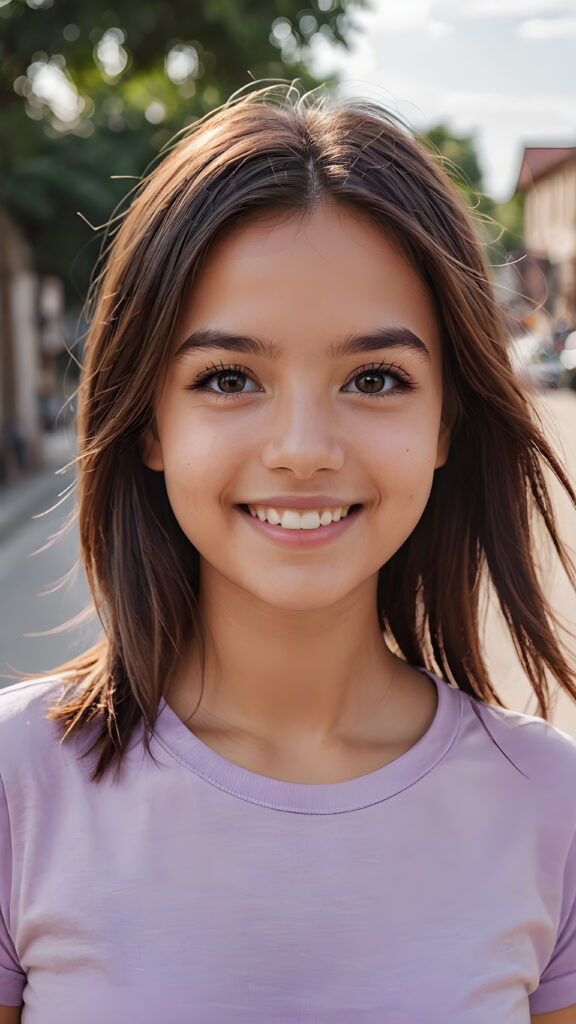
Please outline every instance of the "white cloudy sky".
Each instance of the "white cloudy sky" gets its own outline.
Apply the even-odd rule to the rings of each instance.
[[[457,132],[475,134],[487,191],[499,200],[507,200],[514,191],[524,144],[576,145],[576,0],[369,0],[372,9],[354,15],[358,25],[355,44],[349,54],[320,46],[316,53],[316,71],[321,75],[336,67],[342,73],[344,92],[381,100],[418,131],[442,119]]]

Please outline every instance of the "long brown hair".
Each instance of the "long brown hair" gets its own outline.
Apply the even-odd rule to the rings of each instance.
[[[184,296],[214,239],[246,218],[273,209],[305,212],[327,197],[367,213],[395,241],[431,289],[441,323],[446,414],[453,423],[449,458],[436,472],[427,508],[412,534],[379,573],[378,610],[383,631],[411,664],[428,667],[470,694],[490,702],[502,703],[488,676],[479,640],[479,583],[489,574],[516,648],[545,718],[549,707],[549,674],[576,700],[576,685],[534,568],[534,510],[543,521],[561,561],[576,586],[574,571],[558,535],[544,473],[550,468],[576,505],[576,495],[542,432],[529,399],[513,373],[507,353],[507,335],[475,228],[455,187],[430,154],[386,111],[364,101],[336,107],[327,100],[297,95],[296,90],[267,87],[236,98],[191,128],[142,184],[113,235],[102,273],[95,281],[95,300],[79,395],[78,514],[82,554],[95,605],[104,627],[102,642],[61,669],[69,673],[63,695],[49,713],[67,735],[91,729],[89,752],[98,753],[92,779],[99,780],[114,762],[117,770],[136,727],[142,726],[146,749],[166,680],[170,678],[186,638],[203,645],[198,599],[198,555],[175,521],[161,474],[146,469],[141,456],[143,435],[153,426],[156,396]]]

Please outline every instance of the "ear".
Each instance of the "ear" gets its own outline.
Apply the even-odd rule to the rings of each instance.
[[[160,442],[157,433],[155,424],[148,428],[143,438],[141,447],[142,453],[142,459],[144,463],[149,469],[157,471],[164,471],[162,452]]]
[[[437,443],[437,453],[435,469],[444,466],[448,458],[451,442],[458,430],[461,420],[462,410],[459,398],[452,392],[445,392],[443,398],[443,403]]]
[[[440,429],[438,437],[437,452],[435,465],[435,469],[442,467],[446,463],[449,453],[451,433],[449,426],[443,422],[440,424]]]

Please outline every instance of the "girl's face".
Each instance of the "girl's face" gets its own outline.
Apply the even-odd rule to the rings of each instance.
[[[294,610],[328,607],[368,586],[373,594],[379,568],[398,550],[417,524],[427,502],[435,470],[447,459],[449,435],[443,424],[440,332],[433,302],[422,280],[381,230],[362,213],[326,203],[307,216],[269,214],[231,232],[214,246],[187,300],[175,337],[167,375],[157,406],[157,439],[148,436],[145,460],[150,468],[164,472],[169,499],[180,526],[200,554],[202,586],[232,586],[274,607]]]

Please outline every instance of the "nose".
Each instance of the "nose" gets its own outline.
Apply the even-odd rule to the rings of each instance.
[[[334,418],[334,413],[312,393],[301,393],[287,397],[273,408],[267,425],[266,436],[262,439],[261,459],[266,469],[285,469],[302,479],[308,479],[320,470],[340,470],[344,461],[344,451]]]

